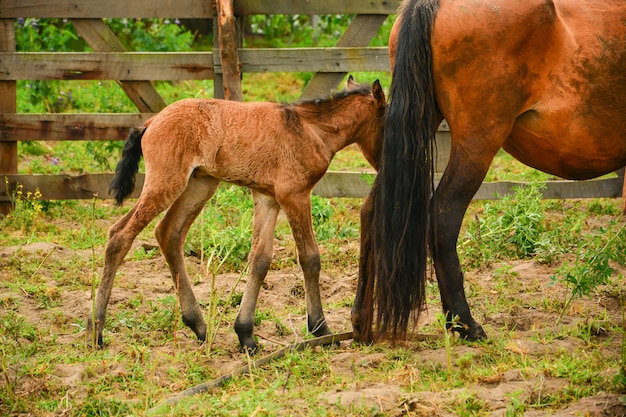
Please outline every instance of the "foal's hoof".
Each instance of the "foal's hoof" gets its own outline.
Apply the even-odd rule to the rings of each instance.
[[[192,330],[197,337],[200,342],[202,343],[206,342],[207,326],[204,320],[200,314],[192,314],[186,317],[183,313],[182,317],[183,323]]]
[[[319,337],[328,336],[333,334],[329,328],[325,323],[324,325],[320,326],[314,331],[312,332],[315,337]],[[337,348],[341,345],[339,341],[335,341],[331,339],[332,340],[327,343],[320,344],[320,346],[328,348]]]
[[[88,317],[86,325],[86,339],[88,343],[94,346],[101,348],[103,347],[103,342],[102,329],[97,326],[94,327],[91,317]]]
[[[340,342],[338,341],[334,341],[326,344],[323,344],[322,347],[328,349],[332,350],[340,348]]]
[[[240,352],[245,354],[249,356],[253,356],[257,354],[259,352],[259,348],[255,341],[252,338],[252,342],[248,342],[245,344],[241,344],[240,347]]]

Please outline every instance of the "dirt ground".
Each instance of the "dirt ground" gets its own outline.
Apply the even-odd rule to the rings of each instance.
[[[540,374],[530,375],[520,370],[509,370],[469,386],[451,391],[406,393],[392,383],[355,386],[353,390],[329,392],[327,396],[328,403],[369,404],[380,409],[386,415],[403,415],[409,409],[420,415],[447,416],[445,404],[458,396],[461,391],[472,393],[489,405],[493,416],[504,416],[512,392],[521,392],[521,398],[527,399],[557,391],[567,383],[563,378],[554,378]],[[476,298],[469,295],[476,319],[491,331],[490,337],[498,337],[499,332],[510,330],[516,332],[507,348],[531,357],[539,357],[554,349],[573,349],[583,341],[574,337],[559,338],[548,344],[541,343],[534,335],[555,327],[556,314],[536,309],[519,308],[509,313],[491,313],[481,310],[481,297],[498,297],[499,293],[494,278],[495,265],[489,269],[466,273],[466,280]],[[259,307],[282,315],[288,306],[301,306],[302,315],[288,314],[282,319],[290,328],[290,334],[281,335],[270,321],[264,321],[255,330],[264,354],[275,350],[302,337],[297,333],[305,324],[303,290],[300,271],[295,267],[287,270],[270,271],[260,295]],[[109,306],[109,314],[128,300],[142,293],[146,300],[174,293],[169,272],[161,256],[150,259],[125,261],[116,280]],[[321,288],[325,305],[339,306],[325,311],[330,328],[335,332],[351,331],[350,309],[343,300],[350,299],[355,291],[357,272],[356,266],[342,275],[322,273]],[[617,394],[603,394],[583,399],[560,410],[526,411],[525,416],[551,415],[556,416],[626,416],[626,408]],[[546,289],[554,268],[540,265],[533,261],[512,261],[515,284],[520,286],[519,298],[540,297]],[[19,248],[13,247],[0,248],[0,259],[6,259],[19,250],[26,256],[52,252],[48,261],[72,262],[79,258],[90,259],[91,251],[78,252],[46,243],[38,243]],[[237,340],[231,325],[220,331],[216,346],[224,352],[210,364],[225,375],[243,364]],[[622,313],[618,301],[608,296],[576,300],[573,310],[585,312],[584,316],[607,317],[620,323]],[[364,354],[357,348],[343,351],[333,356],[333,371],[349,375],[354,371],[348,364],[360,363],[366,366],[378,366],[386,359],[384,354]],[[84,319],[91,306],[89,290],[62,291],[60,305],[66,316],[76,320]],[[24,296],[18,311],[36,325],[50,325],[51,313],[38,307],[36,301]],[[85,389],[81,382],[83,369],[78,364],[59,366],[53,374],[72,390]],[[446,365],[446,351],[442,348],[421,351],[421,362]],[[219,293],[228,294],[239,277],[236,273],[217,276],[215,284]],[[198,300],[209,300],[212,283],[207,279],[196,284],[194,290]],[[188,329],[180,329],[181,349],[193,349],[197,343]],[[106,349],[113,351],[126,349],[108,326],[105,330],[110,341]],[[58,334],[57,343],[77,344],[85,333]],[[464,343],[453,346],[454,357],[469,355],[479,348]],[[439,307],[435,304],[422,315],[420,328],[432,322]],[[620,338],[615,337],[615,341],[608,345],[606,355],[620,355]],[[191,257],[187,259],[191,276],[201,269],[198,259]],[[575,325],[578,319],[569,315],[562,326]],[[135,242],[137,247],[150,242]],[[240,282],[238,291],[242,291],[244,282]],[[351,346],[347,340],[342,346]],[[615,368],[606,370],[615,374]]]

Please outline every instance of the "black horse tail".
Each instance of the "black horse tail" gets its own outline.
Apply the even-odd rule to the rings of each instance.
[[[125,198],[131,194],[135,187],[135,178],[138,171],[140,160],[142,156],[141,140],[145,131],[145,127],[140,128],[131,128],[129,135],[124,145],[121,159],[117,164],[114,177],[110,185],[109,194],[114,195],[117,206],[122,205]]]
[[[366,284],[375,279],[374,303],[377,325],[381,338],[390,331],[392,340],[405,336],[412,311],[417,316],[425,301],[425,290],[429,229],[432,213],[431,199],[434,192],[434,140],[439,116],[435,101],[430,40],[439,0],[408,0],[402,10],[390,94],[390,102],[387,111],[381,160],[381,168],[371,192],[374,206],[369,229],[371,242],[362,249],[360,264],[367,269],[360,276]],[[363,339],[371,339],[371,330],[363,329]]]

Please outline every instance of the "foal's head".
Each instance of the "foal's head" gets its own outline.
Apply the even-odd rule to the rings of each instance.
[[[318,99],[301,102],[295,105],[287,105],[283,108],[287,124],[298,126],[301,119],[326,132],[330,137],[335,139],[334,143],[335,151],[351,144],[356,143],[369,163],[378,171],[378,162],[382,147],[383,128],[386,106],[385,95],[378,80],[373,83],[371,87],[358,85],[350,75],[345,89],[336,93],[327,99]]]
[[[359,127],[356,131],[353,140],[359,147],[367,161],[377,170],[379,169],[379,158],[382,148],[383,132],[386,104],[385,94],[378,80],[374,81],[371,87],[366,89],[355,82],[353,77],[349,75],[346,88],[348,92],[357,90],[361,90],[365,91],[360,100],[356,101],[351,107],[356,121]]]

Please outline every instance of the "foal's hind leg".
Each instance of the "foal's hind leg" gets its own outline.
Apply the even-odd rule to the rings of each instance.
[[[183,249],[185,238],[191,225],[201,211],[205,204],[214,194],[219,182],[216,178],[207,176],[191,176],[186,189],[174,203],[155,229],[155,236],[164,255],[170,269],[180,304],[183,322],[194,332],[200,341],[206,341],[207,326],[191,286],[185,265]]]
[[[308,330],[316,336],[331,334],[323,312],[319,287],[319,278],[321,267],[319,250],[316,242],[312,225],[310,193],[301,192],[296,194],[292,193],[277,194],[277,200],[286,214],[288,218],[297,247],[298,258],[304,277]]]
[[[273,239],[277,216],[279,211],[279,206],[274,197],[253,190],[252,194],[254,202],[253,235],[252,248],[249,256],[250,266],[250,271],[248,280],[240,306],[240,310],[236,319],[234,327],[239,339],[242,350],[246,350],[251,353],[256,353],[258,348],[253,336],[254,314],[260,289],[269,268],[273,254]]]
[[[152,193],[149,189],[144,189],[139,199],[126,215],[112,226],[109,231],[109,238],[105,252],[103,275],[96,294],[93,311],[88,319],[87,332],[101,347],[103,343],[102,333],[105,322],[106,311],[113,285],[116,272],[136,237],[158,214],[168,207],[176,195],[168,197],[163,194]]]

